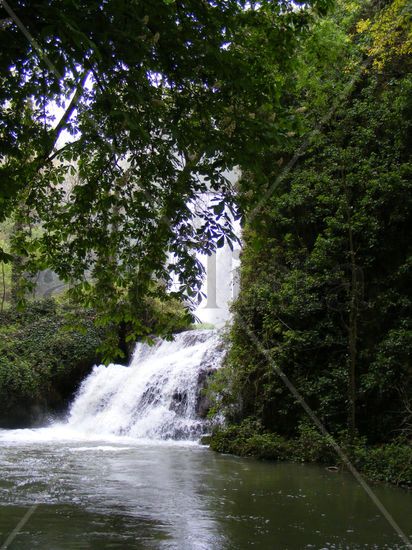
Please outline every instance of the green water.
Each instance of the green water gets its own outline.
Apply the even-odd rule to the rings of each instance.
[[[0,550],[29,509],[33,513],[7,547],[13,549],[163,549],[240,549],[253,547],[263,549],[336,548],[402,548],[406,547],[363,490],[348,474],[332,473],[320,467],[271,463],[218,455],[205,448],[193,445],[182,446],[121,443],[117,442],[33,441],[8,441],[0,440]],[[412,493],[381,485],[372,489],[412,541]]]

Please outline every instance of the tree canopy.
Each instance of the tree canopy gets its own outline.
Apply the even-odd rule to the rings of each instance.
[[[231,218],[236,216],[233,185],[225,175],[233,166],[248,167],[256,163],[260,150],[280,141],[294,123],[282,104],[282,89],[296,43],[316,13],[325,9],[329,0],[315,0],[311,2],[214,0],[107,0],[77,1],[69,0],[34,2],[22,1],[4,2],[0,10],[0,177],[0,220],[15,216],[14,253],[24,257],[23,269],[29,273],[47,266],[72,285],[72,292],[90,302],[103,302],[106,311],[114,310],[126,295],[137,297],[154,290],[153,277],[167,287],[173,279],[179,281],[178,295],[195,298],[199,291],[202,268],[194,252],[211,253],[216,246],[232,239]],[[214,191],[211,209],[200,198],[207,191]],[[11,257],[2,251],[3,262]]]

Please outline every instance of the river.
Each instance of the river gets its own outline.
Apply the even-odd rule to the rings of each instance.
[[[0,431],[0,547],[22,550],[43,549],[59,550],[92,549],[240,549],[252,547],[262,549],[405,548],[405,546],[362,489],[349,474],[329,472],[323,467],[269,462],[219,455],[195,443],[139,442],[123,437],[113,437],[102,440],[70,437],[50,439],[50,430]],[[412,493],[379,484],[372,489],[408,536],[412,536]],[[23,517],[28,521],[12,534]]]
[[[227,550],[248,548],[271,549],[405,548],[405,545],[362,488],[349,474],[331,472],[321,467],[258,461],[216,454],[195,441],[210,429],[209,423],[200,413],[203,406],[202,386],[210,374],[219,367],[224,353],[219,331],[189,331],[177,335],[172,342],[158,341],[153,347],[138,343],[130,367],[115,365],[95,367],[82,384],[65,418],[40,429],[0,430],[0,549],[32,550],[123,549]],[[380,484],[372,489],[403,531],[412,537],[412,493]]]

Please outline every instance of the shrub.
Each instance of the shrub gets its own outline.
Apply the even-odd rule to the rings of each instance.
[[[372,447],[356,447],[353,452],[354,461],[359,470],[365,473],[370,479],[389,482],[398,485],[402,485],[412,487],[412,446],[406,443],[394,443]]]
[[[285,439],[273,433],[264,432],[259,422],[252,418],[248,418],[238,425],[232,425],[225,427],[217,427],[210,440],[210,446],[215,451],[243,456],[254,456],[258,458],[285,460],[290,459],[290,449]]]
[[[62,411],[74,393],[82,379],[99,359],[96,350],[102,342],[103,332],[94,326],[94,312],[90,310],[58,305],[53,299],[47,299],[30,303],[23,312],[12,308],[0,314],[0,398],[2,405],[0,416],[0,425],[7,427],[26,425],[41,419],[48,411],[57,412]],[[69,313],[76,316],[79,326],[76,330],[67,328],[66,317]]]
[[[342,467],[344,466],[331,445],[329,439],[320,433],[313,427],[305,423],[299,425],[298,436],[292,439],[286,439],[278,434],[265,431],[258,420],[249,418],[236,425],[232,424],[225,427],[217,427],[208,441],[212,449],[218,452],[233,454],[241,456],[251,456],[262,459],[329,464],[337,464]],[[341,432],[337,442],[359,471],[368,478],[372,480],[389,482],[398,485],[412,487],[412,446],[406,441],[400,441],[378,446],[367,446],[364,438],[357,438],[349,445],[346,433]]]

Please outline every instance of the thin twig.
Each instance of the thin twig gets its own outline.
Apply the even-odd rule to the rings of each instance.
[[[4,308],[5,301],[6,295],[6,288],[5,271],[4,262],[2,262],[2,277],[3,291],[2,298],[1,307],[0,311],[3,312]]]

